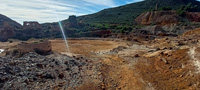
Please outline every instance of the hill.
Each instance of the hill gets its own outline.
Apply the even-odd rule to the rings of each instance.
[[[199,20],[199,15],[197,18],[197,14],[193,13],[189,14],[185,17],[180,19],[178,15],[188,11],[191,12],[200,12],[200,2],[195,0],[147,0],[139,2],[130,4],[118,7],[106,9],[96,13],[88,15],[82,16],[77,17],[73,15],[69,17],[69,19],[64,20],[61,22],[65,31],[65,34],[69,37],[107,37],[111,36],[111,33],[123,34],[131,32],[134,32],[141,28],[143,24],[139,22],[146,20],[145,25],[152,25],[157,24],[157,23],[153,23],[157,19],[158,24],[166,24],[177,23],[180,21],[183,21],[183,24],[186,26],[190,24],[190,20],[193,21],[198,19],[197,23]],[[9,38],[13,38],[23,40],[27,40],[31,38],[61,38],[62,36],[58,23],[48,23],[40,24],[40,29],[34,30],[34,26],[28,26],[31,27],[27,30],[23,28],[20,24],[5,16],[0,14],[0,29],[3,28],[1,31],[1,37],[6,37],[1,40],[1,41],[5,41]],[[157,13],[156,15],[157,10],[159,12],[166,12],[164,11],[167,10],[173,11],[173,16],[170,17],[173,19],[169,19],[165,14],[167,13],[162,14],[164,13]],[[138,20],[134,20],[140,15],[141,15],[143,16]],[[170,29],[165,31],[177,31],[175,27],[173,30]],[[149,15],[154,17],[152,18],[153,22],[150,20],[149,19]],[[9,28],[4,29],[6,24]],[[143,13],[148,13],[150,10],[150,13],[142,15],[142,14]],[[133,26],[133,22],[138,24],[138,25],[134,24]],[[10,32],[14,32],[11,36]],[[160,16],[160,19],[157,18],[157,16]],[[168,14],[172,14],[171,13],[167,11]],[[181,28],[179,31],[183,32]],[[178,14],[178,11],[180,11],[179,14]],[[189,19],[189,20],[185,20],[185,19]],[[168,21],[171,20],[173,21]]]
[[[187,6],[188,4],[192,4],[190,5],[196,7],[190,11],[195,12],[199,12],[200,10],[200,2],[195,0],[145,0],[145,1],[134,3],[118,7],[107,9],[102,10],[102,11],[92,14],[78,17],[79,20],[81,20],[86,23],[113,23],[128,24],[132,24],[134,19],[142,13],[147,11],[151,11],[151,10],[155,9],[155,8],[157,4],[158,9],[163,8],[171,8],[172,10],[176,10],[183,7],[183,6]]]
[[[18,30],[21,28],[21,25],[15,21],[9,18],[8,17],[1,14],[0,15],[0,41],[7,41],[7,40],[15,35],[15,32],[13,31]]]
[[[3,27],[6,21],[7,24],[9,24],[9,26],[13,27],[17,27],[18,28],[22,26],[17,22],[4,15],[0,14],[0,27]]]

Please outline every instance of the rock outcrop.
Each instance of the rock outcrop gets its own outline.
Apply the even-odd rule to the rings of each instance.
[[[42,29],[41,25],[37,22],[35,21],[28,21],[30,22],[26,21],[23,23],[23,29],[26,30],[38,30]]]
[[[66,27],[69,28],[74,28],[78,26],[77,20],[76,19],[77,17],[73,15],[71,17],[70,15],[68,21],[70,22],[66,23]]]
[[[176,11],[153,11],[151,12],[147,12],[143,13],[135,19],[135,21],[137,24],[144,25],[171,25],[179,23],[179,22],[183,20],[181,18],[180,16],[177,15]],[[185,18],[192,22],[200,22],[200,13],[198,12],[187,12],[185,13],[186,17],[182,17],[183,18]]]
[[[144,25],[149,25],[153,24],[160,25],[175,24],[179,22],[180,18],[179,17],[176,13],[175,11],[154,11],[150,12],[146,12],[137,17],[135,20],[137,23],[137,24]]]
[[[145,30],[149,31],[151,34],[156,35],[163,33],[167,33],[166,32],[161,26],[153,25],[155,26],[149,26],[142,28]]]
[[[187,12],[186,15],[189,20],[195,22],[200,22],[200,12]]]

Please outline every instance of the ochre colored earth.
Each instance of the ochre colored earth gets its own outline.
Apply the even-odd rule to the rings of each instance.
[[[200,90],[200,58],[199,54],[200,54],[199,42],[200,38],[194,32],[198,32],[198,29],[193,31],[185,33],[184,35],[177,37],[156,39],[151,41],[141,41],[139,44],[138,42],[128,46],[127,41],[109,40],[68,40],[69,47],[70,53],[66,48],[64,40],[50,40],[51,42],[53,52],[58,53],[75,56],[84,56],[88,58],[92,62],[88,62],[93,66],[88,67],[84,73],[86,73],[90,79],[82,81],[86,81],[82,85],[67,89],[78,90]],[[4,48],[6,47],[3,43],[0,47]],[[190,38],[186,38],[184,37],[190,34]],[[15,45],[15,41],[14,43],[9,45],[11,46]],[[115,49],[116,52],[112,52],[112,49]],[[120,47],[126,47],[122,49]],[[195,38],[192,37],[194,34]]]
[[[119,46],[127,46],[127,44],[123,42],[108,41],[106,40],[77,40],[79,39],[75,40],[68,40],[68,42],[69,52],[66,45],[64,41],[65,40],[61,40],[57,39],[59,40],[51,40],[52,48],[53,51],[56,52],[69,55],[71,54],[75,55],[79,54],[77,55],[83,55],[90,56],[97,53],[101,53],[108,52],[114,48],[118,47]]]

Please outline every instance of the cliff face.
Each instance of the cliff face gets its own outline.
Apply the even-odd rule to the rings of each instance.
[[[192,22],[200,22],[200,12],[187,12],[185,13],[186,17],[181,17],[177,15],[176,11],[155,11],[151,12],[147,12],[143,13],[135,19],[135,21],[137,24],[144,25],[153,25],[151,24],[160,25],[167,25],[176,24],[180,22],[183,18],[187,19]]]
[[[151,12],[147,12],[142,14],[134,20],[138,23],[136,24],[145,25],[149,25],[153,24],[160,25],[175,24],[179,22],[179,17],[177,15],[175,11],[155,11]]]

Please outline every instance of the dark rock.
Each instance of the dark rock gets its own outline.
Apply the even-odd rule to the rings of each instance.
[[[73,66],[78,65],[78,63],[74,60],[69,60],[69,64]]]
[[[1,77],[0,79],[0,83],[3,83],[7,81],[9,79],[5,77]]]
[[[16,73],[11,69],[13,68],[6,66],[5,68],[5,72],[12,74]]]
[[[160,48],[156,48],[156,51],[160,50]]]
[[[67,65],[69,64],[67,60],[64,64]]]
[[[54,60],[56,59],[52,59],[52,62],[56,61]]]
[[[61,64],[57,61],[55,61],[56,66],[57,65],[59,65]]]
[[[163,50],[167,49],[167,47],[164,47]]]
[[[171,47],[168,49],[172,50],[174,48]]]
[[[141,56],[138,55],[140,54],[137,54],[133,57],[137,57],[136,58]]]
[[[83,78],[88,75],[83,71],[87,69],[86,67],[90,67],[91,66],[87,64],[90,62],[86,62],[86,59],[80,60],[78,60],[74,58],[63,55],[42,56],[35,53],[27,53],[23,55],[24,56],[13,58],[9,56],[1,57],[0,58],[0,89],[3,90],[14,90],[18,89],[21,90],[25,89],[27,90],[31,89],[35,89],[35,84],[39,90],[43,90],[44,88],[49,89],[54,89],[50,87],[56,87],[55,83],[55,79],[57,83],[63,83],[65,84],[60,87],[62,88],[67,86],[65,85],[72,87],[83,84]],[[62,65],[63,63],[67,65]]]
[[[42,64],[36,64],[37,68],[43,68],[45,66]]]
[[[70,71],[70,68],[66,68],[67,71]]]
[[[37,77],[34,76],[29,79],[30,82],[34,82],[34,81],[38,80]]]
[[[65,75],[63,74],[65,73],[61,73],[57,76],[61,79],[63,79]]]
[[[55,77],[51,74],[48,73],[43,76],[45,79],[54,79]]]
[[[127,47],[121,46],[117,46],[119,47],[115,48],[109,52],[118,53],[120,51],[124,50],[122,49],[127,49]]]

